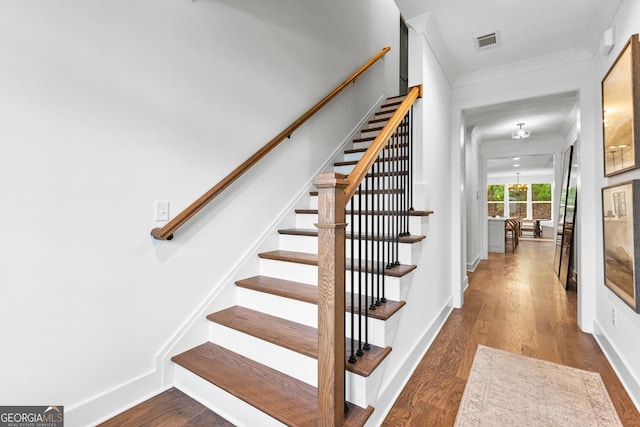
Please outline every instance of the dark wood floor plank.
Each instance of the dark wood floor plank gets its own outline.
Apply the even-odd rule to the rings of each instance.
[[[499,254],[490,253],[489,260],[481,262],[474,273],[469,274],[470,284],[465,293],[465,302],[462,309],[454,310],[419,365],[382,425],[387,426],[453,426],[465,385],[477,346],[481,344],[581,369],[599,372],[624,426],[640,426],[640,415],[592,335],[581,332],[577,325],[577,297],[575,289],[566,291],[562,288],[553,271],[554,246],[552,242],[522,241],[515,253]]]
[[[175,388],[171,388],[102,423],[98,427],[140,427],[144,426],[155,427],[181,427],[194,426],[233,427],[233,425],[198,402]]]

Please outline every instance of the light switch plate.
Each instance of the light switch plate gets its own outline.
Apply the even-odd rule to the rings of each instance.
[[[155,221],[169,221],[169,201],[154,201],[154,217]]]

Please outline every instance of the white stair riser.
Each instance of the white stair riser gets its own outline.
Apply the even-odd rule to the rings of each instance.
[[[355,375],[347,376],[345,381],[347,400],[352,403],[364,408],[375,403],[377,399],[383,376],[385,364],[387,363],[386,358],[369,377],[364,377]]]
[[[274,277],[286,280],[295,281],[317,286],[318,280],[317,266],[313,266],[304,264],[300,264],[292,262],[285,262],[267,259],[260,259],[260,274],[264,276]]]
[[[385,298],[396,301],[405,301],[408,291],[409,285],[411,282],[411,273],[399,278],[397,277],[385,276],[383,282],[384,284]],[[376,284],[373,286],[377,287],[377,282],[375,276],[368,273],[366,279],[364,274],[362,277],[362,281],[368,283],[370,287],[372,283]],[[351,280],[350,273],[345,275],[345,287],[346,291],[351,292]],[[358,284],[358,278],[356,273],[356,288]],[[359,291],[355,288],[354,293]]]
[[[373,140],[369,141],[355,142],[352,143],[352,148],[355,149],[360,149],[367,148],[372,144]]]
[[[388,120],[392,115],[393,114],[388,114],[386,115],[381,117],[379,116],[374,119],[373,119],[366,124],[365,128],[369,129],[371,128],[375,128],[382,127],[386,124]],[[377,120],[379,119],[385,119],[385,121],[379,122],[373,120]]]
[[[317,328],[317,305],[259,292],[244,288],[238,288],[238,296],[237,303],[241,306],[312,327]],[[387,324],[389,320],[386,321],[369,317],[367,320],[367,325],[369,332],[369,342],[374,345],[381,347],[391,345],[387,335],[394,333],[389,330]],[[351,317],[347,312],[344,319],[347,319],[346,328],[346,336],[350,338],[351,334],[350,326],[351,322]],[[355,321],[355,327],[359,327],[359,321]],[[362,316],[363,321],[362,328],[364,328],[364,316]]]
[[[387,112],[394,113],[398,108],[400,104],[397,104],[395,100],[391,103],[394,105],[383,105],[379,108],[378,112]],[[380,115],[376,115],[376,117],[378,116]]]
[[[313,386],[317,386],[317,363],[315,359],[236,330],[210,321],[209,330],[209,340],[218,345],[297,379]]]
[[[192,372],[187,370],[176,364],[175,387],[215,412],[235,425],[242,426],[281,427],[285,425],[249,404],[218,387],[210,383]]]
[[[409,216],[409,232],[413,235],[426,235],[428,221],[428,217]],[[318,222],[318,218],[317,214],[296,214],[296,228],[305,229],[315,229],[315,226]],[[377,230],[377,220],[375,220],[369,215],[368,221],[371,227]],[[348,224],[346,229],[349,233],[351,229],[351,224],[349,224],[350,216],[348,213],[346,219]],[[359,231],[358,222],[356,219],[354,230]],[[386,225],[386,221],[384,221],[382,225]]]
[[[317,286],[317,266],[313,266],[267,259],[260,259],[260,274],[265,276],[276,277],[285,280],[295,281]],[[384,276],[386,298],[397,301],[401,301],[405,300],[409,285],[411,281],[411,273],[400,278],[388,276]],[[349,274],[345,274],[345,288],[349,291],[351,284],[351,279]],[[374,275],[367,273],[367,283],[375,283]]]
[[[375,137],[380,134],[381,130],[378,126],[373,128],[367,129],[362,130],[361,133],[360,137],[363,138]]]
[[[352,171],[354,169],[355,165],[347,165],[343,166],[335,166],[334,168],[334,172],[339,173],[346,175],[349,175]]]
[[[310,253],[317,253],[318,245],[316,236],[309,236],[287,235],[281,234],[279,237],[279,249],[283,250]],[[379,252],[382,257],[382,250],[387,251],[387,242],[380,242],[362,241],[362,251],[370,260],[378,260]],[[418,258],[413,258],[414,252],[412,248],[416,244],[403,243],[398,244],[398,254],[400,263],[405,264],[415,264]],[[354,256],[351,252],[351,240],[347,234],[346,247],[346,257],[353,259],[360,259],[360,248],[356,239],[354,242]],[[379,250],[379,244],[384,245]],[[364,253],[368,249],[368,255]]]
[[[406,147],[399,147],[394,146],[389,149],[389,148],[379,154],[377,158],[388,158],[396,155],[403,156],[407,152]],[[344,153],[342,161],[359,161],[365,153],[363,152],[357,152],[353,153]]]
[[[317,388],[317,373],[318,367],[317,360],[299,353],[221,325],[211,323],[209,331],[210,335],[210,341],[225,348],[306,383]],[[369,377],[365,377],[346,371],[346,381],[356,386],[347,392],[347,400],[360,406],[364,406],[364,399],[366,399],[366,390]]]

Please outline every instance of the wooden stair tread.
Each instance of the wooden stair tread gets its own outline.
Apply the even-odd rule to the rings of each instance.
[[[317,286],[265,276],[256,276],[236,281],[237,286],[269,294],[317,305],[318,301]],[[376,319],[387,320],[402,308],[406,303],[403,301],[388,300],[383,304],[376,306],[376,310],[369,311],[369,316]],[[346,293],[346,309],[348,312],[351,308],[351,293]],[[356,311],[358,307],[358,301],[356,301],[355,307]],[[367,303],[371,304],[371,298]]]
[[[259,257],[263,259],[268,259],[287,262],[317,266],[317,254],[280,250],[276,250],[260,253]],[[401,264],[388,269],[383,268],[384,274],[391,277],[401,277],[413,271],[416,267],[415,265],[407,265]],[[370,272],[373,270],[374,262],[370,262],[364,266],[364,272]],[[351,260],[347,259],[345,265],[346,269],[349,269]],[[356,264],[356,271],[358,266]]]
[[[380,162],[400,161],[404,161],[409,160],[408,156],[398,156],[400,157],[396,157],[390,158],[391,157],[379,158],[374,162],[382,163]],[[342,166],[357,165],[359,161],[360,160],[353,160],[351,161],[342,161],[336,162],[335,161],[334,166]]]
[[[431,210],[413,210],[409,212],[409,216],[429,216],[435,212]],[[318,209],[296,209],[295,212],[297,214],[318,214]],[[363,214],[370,215],[380,215],[385,213],[378,211],[367,211]],[[362,211],[357,210],[353,213],[358,216]],[[350,216],[351,210],[347,210],[346,214]],[[397,211],[391,211],[392,214],[397,214]]]
[[[317,286],[282,279],[259,275],[236,281],[236,285],[240,287],[304,302],[313,304],[317,304]]]
[[[378,132],[382,130],[383,128],[383,126],[378,126],[380,127],[374,127],[361,129],[361,133],[363,134],[365,133]]]
[[[378,108],[381,109],[393,106],[399,106],[402,102],[402,100],[395,99],[391,100],[387,99],[384,104],[383,104]],[[397,98],[399,97],[395,97],[393,98]]]
[[[352,142],[357,143],[374,141],[376,137],[374,136],[368,136],[370,137],[365,137],[357,138],[353,139]]]
[[[316,427],[318,422],[317,407],[317,389],[307,384],[210,342],[208,342],[171,358],[174,362],[227,392],[255,407],[288,426]],[[362,426],[373,412],[373,408],[364,409],[349,403],[350,409],[345,415],[345,426]]]
[[[234,306],[208,315],[207,320],[230,328],[315,359],[318,359],[318,336],[317,329],[312,327],[239,306]],[[391,351],[390,347],[380,348],[382,347],[371,346],[371,350],[365,352],[363,356],[358,358],[357,363],[349,364],[345,367],[350,371],[361,376],[369,376]],[[345,357],[350,356],[350,340],[346,339]]]
[[[382,171],[384,172],[367,173],[364,177],[368,179],[380,177],[392,177],[399,176],[403,177],[409,175],[409,171]],[[346,175],[345,178],[348,178],[348,175]]]
[[[291,228],[289,229],[282,229],[278,230],[279,234],[288,235],[308,236],[312,237],[316,237],[318,233],[317,229],[305,229]],[[400,243],[416,243],[421,241],[427,236],[421,235],[411,235],[407,236],[400,236],[398,239]],[[379,240],[387,241],[389,240],[389,236],[366,235],[362,237],[365,240],[381,241]],[[347,230],[346,236],[348,240],[350,237],[350,233]],[[354,237],[359,240],[360,234],[356,233]]]
[[[381,190],[362,190],[362,194],[365,195],[389,195],[387,194],[393,195],[404,194],[404,189],[383,189]],[[311,191],[310,194],[312,196],[317,196],[319,192],[315,191]],[[355,197],[357,196],[357,192],[354,196]]]
[[[399,143],[395,144],[392,144],[385,146],[386,151],[387,150],[391,149],[404,148],[408,147],[410,145],[407,143]],[[344,150],[344,153],[347,154],[363,153],[367,151],[369,147],[364,147],[366,148],[360,148],[350,149]]]

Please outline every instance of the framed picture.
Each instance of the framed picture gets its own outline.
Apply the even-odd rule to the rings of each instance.
[[[640,262],[639,232],[637,228],[640,218],[640,207],[635,206],[640,200],[640,180],[631,181],[603,188],[602,193],[603,229],[605,285],[637,312],[639,312],[638,295],[640,291],[640,278],[637,273],[637,269]]]
[[[640,138],[639,106],[637,104],[640,100],[640,44],[638,34],[634,34],[627,42],[602,81],[601,89],[602,93],[603,128],[604,150],[604,176],[610,176],[639,167],[640,163],[639,149],[637,145]]]

